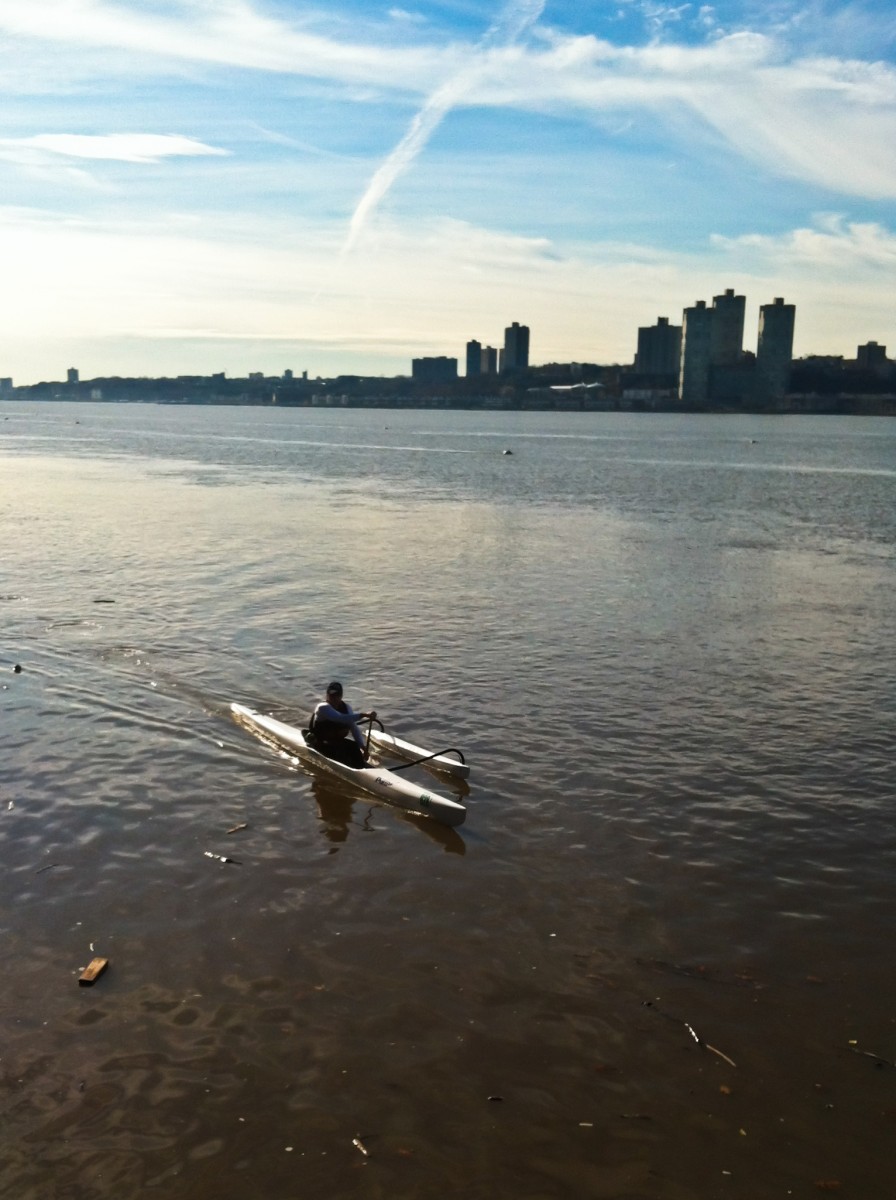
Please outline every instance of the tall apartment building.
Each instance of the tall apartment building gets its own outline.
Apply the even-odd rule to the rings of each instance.
[[[858,368],[871,370],[888,367],[889,363],[886,352],[886,347],[873,340],[863,345],[859,345],[857,349],[856,364]]]
[[[495,375],[498,371],[498,352],[494,347],[481,345],[480,341],[473,339],[466,344],[466,377],[476,377],[482,375]]]
[[[795,305],[785,303],[783,298],[775,298],[774,303],[760,306],[755,378],[755,396],[760,401],[778,399],[786,395],[790,378],[795,320]]]
[[[683,315],[679,388],[679,398],[683,403],[700,405],[706,403],[710,397],[710,379],[712,336],[714,309],[707,308],[706,301],[698,301],[695,306],[686,308]]]
[[[649,327],[639,327],[638,332],[637,352],[635,359],[635,370],[638,374],[655,376],[666,375],[678,375],[680,367],[682,332],[681,326],[670,325],[668,317],[658,317],[656,325]]]
[[[521,325],[517,322],[513,322],[511,326],[505,329],[504,344],[501,370],[522,370],[528,368],[529,362],[529,327]]]
[[[713,311],[711,337],[711,362],[713,366],[736,366],[742,356],[745,310],[745,295],[735,295],[734,289],[728,288],[724,294],[713,297]]]
[[[412,360],[412,379],[423,382],[444,382],[457,379],[457,359],[445,356],[416,358]]]

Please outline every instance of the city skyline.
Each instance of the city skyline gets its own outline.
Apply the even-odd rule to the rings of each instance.
[[[636,1],[584,11],[570,0],[444,3],[382,8],[363,1],[310,6],[279,0],[0,0],[0,34],[7,52],[5,120],[0,135],[2,286],[0,290],[0,375],[24,384],[62,375],[76,361],[83,376],[275,372],[287,365],[316,375],[406,373],[412,358],[462,353],[471,338],[499,346],[503,315],[522,311],[533,332],[532,362],[632,362],[638,328],[717,292],[720,278],[738,295],[787,298],[799,311],[793,353],[853,356],[860,343],[896,343],[896,24],[889,3],[745,3],[665,9]],[[758,324],[758,301],[746,309],[748,339]]]
[[[635,349],[626,361],[589,364],[600,369],[617,368],[637,377],[654,377],[650,388],[662,393],[669,389],[660,376],[675,376],[678,397],[698,403],[713,397],[742,400],[750,389],[747,381],[758,363],[760,375],[768,374],[769,360],[774,360],[772,396],[780,397],[786,390],[790,366],[799,362],[793,351],[796,306],[777,296],[773,301],[759,302],[754,351],[744,342],[750,331],[745,323],[746,297],[729,288],[713,296],[711,307],[704,298],[683,309],[678,326],[667,316],[658,316],[653,325],[637,327]],[[315,375],[306,369],[297,373],[292,367],[229,373],[229,379],[303,381],[344,378],[412,379],[421,382],[449,382],[467,378],[497,378],[544,367],[579,368],[590,361],[581,357],[563,363],[530,361],[530,327],[515,320],[504,328],[501,347],[486,345],[474,338],[467,341],[462,355],[421,355],[395,372],[336,372],[330,376]],[[887,347],[871,339],[855,347],[855,353],[841,355],[809,354],[802,361],[842,359],[844,367],[852,363],[860,367],[883,366],[892,362]],[[199,370],[187,373],[119,375],[113,372],[92,372],[93,379],[122,377],[136,380],[183,378],[226,379],[228,371]],[[0,375],[0,395],[10,395],[16,387],[55,382],[52,376],[45,373],[40,380],[19,385],[12,377]],[[67,386],[82,383],[80,367],[68,367],[65,372]],[[772,316],[777,333],[766,341],[766,352],[763,356],[765,321]],[[687,351],[689,321],[696,324],[697,348]]]

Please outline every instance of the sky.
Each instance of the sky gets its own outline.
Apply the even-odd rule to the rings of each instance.
[[[639,328],[665,316],[677,324],[685,307],[733,288],[747,297],[745,349],[755,349],[759,306],[780,297],[797,306],[794,353],[854,356],[857,345],[875,339],[896,359],[896,7],[891,0],[738,0],[666,6],[649,0],[432,0],[377,3],[357,0],[0,0],[0,375],[20,384],[57,379],[76,366],[82,377],[199,374],[409,374],[412,358],[432,354],[463,358],[468,339],[499,347],[512,320],[531,327],[531,362],[632,363]]]

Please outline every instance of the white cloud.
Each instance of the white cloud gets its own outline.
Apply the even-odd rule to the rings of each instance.
[[[837,214],[820,215],[813,224],[772,235],[754,233],[735,238],[714,237],[711,245],[723,255],[717,266],[718,273],[726,272],[725,260],[743,277],[764,283],[763,302],[779,294],[797,305],[795,354],[822,353],[854,355],[856,346],[870,339],[893,345],[893,280],[896,275],[896,232],[877,222],[852,222]]]
[[[750,78],[716,81],[692,91],[688,99],[693,108],[741,154],[760,163],[771,172],[822,186],[834,192],[880,199],[896,197],[896,72],[891,66],[824,59],[798,61],[786,64],[758,63]]]
[[[641,7],[648,27],[655,36],[659,37],[668,26],[677,24],[689,13],[692,7],[689,2],[678,6],[673,6],[657,4],[646,4]]]
[[[486,57],[491,46],[508,47],[523,35],[540,16],[546,0],[510,0],[504,10],[472,52],[472,61],[446,80],[428,96],[423,106],[415,116],[404,136],[375,172],[352,215],[345,250],[349,250],[357,239],[365,223],[399,177],[422,151],[435,130],[452,108],[461,103],[474,91],[479,76],[487,70]]]
[[[22,153],[37,152],[41,154],[58,155],[80,159],[111,160],[135,163],[155,163],[167,157],[188,156],[212,156],[225,155],[229,152],[180,135],[133,134],[82,135],[81,134],[41,134],[26,138],[0,139],[0,157],[21,158]]]
[[[388,15],[390,19],[398,23],[402,23],[419,25],[426,24],[427,20],[426,16],[416,11],[409,11],[395,6],[388,11]]]
[[[878,272],[892,278],[896,265],[896,233],[877,223],[850,222],[839,214],[828,214],[818,218],[814,227],[803,227],[776,235],[747,234],[733,239],[715,235],[712,243],[730,254],[747,255],[755,261],[773,262],[792,273],[809,268],[817,278],[818,269],[833,273],[842,280],[856,273]]]
[[[245,0],[225,0],[180,5],[155,14],[100,0],[41,0],[40,5],[0,0],[0,31],[41,42],[116,49],[163,60],[225,65],[325,80],[345,88],[381,89],[381,95],[416,96],[424,100],[416,122],[395,152],[398,169],[417,153],[451,107],[498,107],[599,121],[610,113],[643,112],[681,137],[711,130],[739,154],[773,175],[797,179],[841,193],[876,198],[896,197],[896,70],[892,65],[832,57],[799,57],[785,40],[745,30],[695,46],[660,41],[644,46],[616,46],[592,36],[574,37],[543,29],[543,48],[511,44],[540,15],[543,0],[515,0],[479,45],[432,39],[429,44],[397,45],[389,41],[338,40],[321,22],[322,34],[310,31],[308,15],[288,21],[264,14]],[[663,20],[678,9],[656,7]]]
[[[363,82],[395,85],[396,80],[406,80],[409,86],[425,87],[453,56],[452,50],[365,45],[314,33],[294,21],[290,23],[267,16],[243,0],[186,3],[170,14],[155,14],[104,0],[40,0],[39,5],[15,0],[0,0],[0,32],[46,44],[55,43],[126,51],[136,55],[288,73],[347,82]]]
[[[886,344],[888,331],[878,326],[892,293],[894,235],[879,227],[853,226],[833,219],[784,238],[719,239],[699,254],[660,253],[654,248],[613,242],[561,247],[544,238],[526,238],[447,219],[400,226],[382,217],[365,242],[365,254],[348,262],[337,259],[341,223],[311,224],[298,219],[290,232],[278,224],[275,232],[249,216],[176,223],[167,215],[142,223],[101,224],[0,210],[0,258],[4,263],[4,297],[0,297],[0,319],[15,355],[6,370],[21,377],[29,340],[40,330],[38,356],[65,339],[77,338],[94,347],[95,362],[81,358],[84,375],[120,372],[116,347],[127,342],[132,354],[126,373],[141,374],[194,371],[276,368],[278,361],[259,363],[254,344],[266,343],[279,360],[292,346],[315,375],[335,366],[339,347],[349,354],[340,369],[389,374],[408,371],[411,351],[461,356],[468,338],[499,345],[505,323],[520,319],[533,329],[533,361],[631,361],[638,327],[664,314],[677,321],[684,305],[733,285],[747,294],[751,309],[779,294],[798,303],[797,352],[850,352],[869,336]],[[827,306],[819,298],[819,280],[832,282]]]

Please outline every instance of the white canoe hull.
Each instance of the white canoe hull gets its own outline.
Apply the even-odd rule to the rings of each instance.
[[[466,780],[470,773],[470,766],[464,762],[440,754],[432,756],[430,751],[398,738],[391,734],[373,729],[370,734],[370,741],[378,750],[383,750],[407,761],[425,760],[420,765],[455,779]]]
[[[407,811],[430,817],[448,826],[462,825],[466,815],[466,807],[456,801],[423,788],[382,767],[352,768],[326,756],[307,744],[300,729],[237,703],[231,703],[231,713],[237,722],[255,734],[284,748],[306,763],[350,782],[383,801]]]

